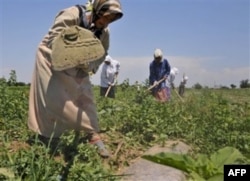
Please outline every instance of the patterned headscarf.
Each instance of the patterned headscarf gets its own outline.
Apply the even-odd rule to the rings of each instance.
[[[92,13],[93,18],[92,20],[93,22],[97,20],[100,16],[106,16],[104,15],[114,14],[116,15],[114,19],[112,20],[114,21],[121,18],[123,15],[121,8],[121,4],[119,0],[89,0],[86,5],[87,11],[91,11]]]

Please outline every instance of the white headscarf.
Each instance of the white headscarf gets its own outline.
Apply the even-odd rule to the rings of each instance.
[[[177,75],[179,72],[178,68],[174,67],[171,69],[171,74]]]
[[[163,54],[161,49],[155,49],[154,54],[154,58],[161,57],[163,57]]]

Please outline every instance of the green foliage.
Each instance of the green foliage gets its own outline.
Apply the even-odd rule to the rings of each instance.
[[[26,115],[28,108],[28,88],[26,87],[21,88],[17,87],[15,87],[15,89],[10,88],[12,87],[8,87],[5,85],[0,85],[0,95],[1,93],[0,102],[0,118],[3,118],[9,120],[23,120],[26,116]]]
[[[120,85],[122,91],[124,91],[129,88],[129,79],[125,79]]]
[[[233,84],[232,84],[229,86],[233,89],[235,89],[237,86]]]
[[[17,87],[11,87],[4,85],[0,85],[0,180],[7,180],[13,178],[16,180],[54,180],[61,176],[67,176],[68,180],[117,180],[120,178],[115,175],[118,169],[128,165],[131,160],[141,155],[146,149],[155,144],[164,144],[167,139],[176,140],[174,139],[183,140],[192,147],[192,159],[197,158],[199,154],[210,155],[216,151],[224,147],[233,147],[238,150],[245,156],[250,158],[250,91],[247,89],[208,90],[210,89],[187,89],[185,93],[184,102],[180,101],[179,97],[173,92],[171,101],[164,104],[156,102],[150,93],[146,91],[146,87],[142,87],[139,91],[136,86],[130,86],[127,81],[123,85],[117,86],[116,99],[105,98],[99,96],[99,87],[94,85],[95,102],[96,100],[100,127],[105,139],[104,140],[108,148],[114,155],[114,159],[105,162],[97,154],[96,150],[93,146],[77,140],[75,134],[72,132],[65,133],[55,151],[51,151],[48,146],[42,144],[38,141],[33,144],[23,148],[22,145],[26,145],[27,139],[34,135],[27,128],[29,86]],[[193,175],[200,175],[199,170],[198,173],[192,172]],[[200,160],[206,162],[205,158],[201,157]]]
[[[5,141],[7,142],[3,145],[2,150],[4,150],[0,156],[1,160],[1,166],[7,169],[8,167],[9,172],[13,174],[12,175],[8,174],[8,175],[5,174],[6,179],[14,176],[14,180],[55,180],[56,172],[57,174],[56,169],[58,169],[60,165],[60,164],[51,159],[48,153],[48,149],[45,147],[41,147],[38,143],[29,149],[20,149],[20,150],[16,152],[10,151],[10,145],[7,144],[10,142]],[[0,172],[0,175],[4,174]]]
[[[7,84],[7,81],[5,77],[1,77],[3,78],[0,78],[0,85],[3,86]]]
[[[193,85],[193,88],[196,89],[202,89],[202,85],[198,83],[197,83]]]
[[[236,149],[232,147],[225,147],[221,149],[214,153],[210,156],[203,154],[199,154],[194,158],[191,156],[186,154],[166,153],[161,153],[154,155],[147,155],[141,156],[144,158],[151,161],[161,164],[170,166],[179,169],[188,173],[189,173],[193,180],[211,180],[217,180],[219,181],[223,179],[223,166],[229,164],[245,164],[250,163],[250,160],[249,160],[245,157]]]
[[[0,86],[4,86],[8,85],[9,86],[26,86],[26,83],[22,82],[17,82],[17,77],[16,72],[15,70],[11,70],[9,74],[8,82],[5,77],[0,78]]]
[[[11,70],[9,79],[8,80],[8,84],[9,86],[13,86],[16,85],[17,79],[16,71],[15,70]]]
[[[244,80],[241,80],[240,83],[240,88],[250,88],[250,84],[248,79]]]

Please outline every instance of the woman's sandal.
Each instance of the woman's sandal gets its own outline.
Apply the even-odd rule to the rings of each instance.
[[[100,137],[101,136],[94,134],[96,135],[92,135],[90,140],[89,143],[94,145],[97,146],[99,155],[104,158],[107,158],[111,156],[108,150],[106,149],[104,144]]]

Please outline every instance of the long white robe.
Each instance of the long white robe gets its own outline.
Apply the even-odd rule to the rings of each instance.
[[[67,130],[73,129],[78,130],[83,130],[90,133],[99,131],[98,122],[98,118],[94,101],[91,83],[87,74],[79,74],[79,68],[74,68],[63,71],[54,71],[51,67],[51,45],[54,39],[61,31],[64,27],[75,25],[79,25],[80,21],[78,8],[74,6],[69,8],[62,10],[56,17],[53,25],[38,47],[36,55],[36,59],[30,91],[29,104],[29,112],[28,125],[30,129],[41,135],[48,137],[52,136],[55,137],[59,137]],[[103,32],[100,38],[104,48],[107,51],[109,47],[109,32],[107,27]],[[95,66],[95,68],[99,68],[100,61]]]

